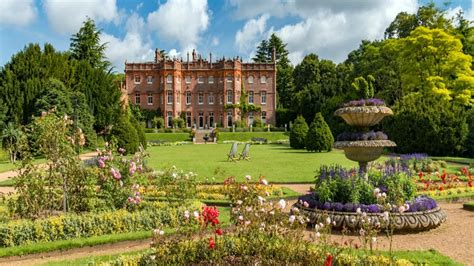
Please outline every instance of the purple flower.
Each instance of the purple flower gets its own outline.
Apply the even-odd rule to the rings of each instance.
[[[110,168],[112,169],[110,170],[112,175],[116,180],[120,180],[121,179],[121,175],[119,170],[114,168]]]

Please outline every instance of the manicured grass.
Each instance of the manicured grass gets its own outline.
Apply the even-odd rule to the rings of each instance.
[[[251,141],[252,138],[264,138],[268,140],[269,141],[288,140],[289,136],[284,132],[220,132],[218,142],[220,143],[224,141],[238,141],[240,142]]]
[[[470,158],[456,157],[431,157],[432,159],[437,160],[442,160],[448,162],[463,164],[470,164],[474,165],[474,158]]]
[[[28,245],[23,245],[14,247],[0,248],[0,257],[19,256],[21,255],[32,254],[47,252],[59,250],[66,250],[74,248],[78,248],[88,246],[95,246],[97,245],[114,243],[124,241],[140,240],[148,238],[152,236],[152,230],[146,230],[148,231],[143,231],[97,236],[55,241],[49,242],[36,243]],[[223,207],[218,207],[220,214],[219,219],[223,227],[230,225],[230,213],[229,208]],[[175,228],[164,228],[165,233],[169,233],[170,234],[175,232]]]
[[[191,171],[198,174],[199,178],[204,181],[214,181],[221,182],[226,178],[230,176],[234,176],[239,180],[243,180],[245,175],[250,175],[256,179],[262,174],[268,181],[275,182],[291,183],[306,182],[313,182],[316,170],[323,164],[339,164],[346,167],[355,167],[356,163],[345,158],[343,151],[335,150],[331,152],[315,153],[311,153],[304,150],[296,150],[291,148],[287,145],[252,145],[250,149],[250,160],[233,162],[226,159],[232,144],[211,144],[207,145],[158,146],[147,148],[147,150],[150,156],[147,160],[149,166],[155,169],[160,169],[174,165],[179,169],[186,171]],[[243,149],[243,145],[238,145],[239,153]]]
[[[14,181],[12,179],[8,179],[6,180],[0,181],[0,187],[7,187],[14,186]]]
[[[450,258],[434,250],[429,250],[427,251],[394,251],[392,255],[398,259],[404,259],[408,260],[416,265],[463,265],[457,262]],[[150,249],[145,249],[132,252],[129,252],[112,255],[105,255],[81,258],[73,260],[66,260],[46,263],[41,265],[49,266],[64,265],[93,265],[106,262],[115,260],[122,256],[127,256],[138,255],[143,254],[150,251]],[[389,252],[382,252],[380,253],[386,256],[390,256]]]
[[[191,141],[189,133],[146,133],[146,140],[149,141],[169,142],[187,141]]]
[[[467,202],[463,204],[463,208],[467,210],[474,211],[474,201],[470,201],[472,202]]]

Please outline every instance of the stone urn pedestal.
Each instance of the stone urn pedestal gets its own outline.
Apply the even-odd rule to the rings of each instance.
[[[333,146],[338,149],[343,149],[346,157],[350,160],[358,162],[360,171],[364,173],[367,172],[367,166],[368,162],[376,160],[381,156],[385,147],[394,147],[397,145],[392,141],[384,139],[382,140],[362,140],[340,141],[336,141]],[[389,108],[385,106],[352,106],[341,108],[335,111],[335,115],[343,118],[346,123],[350,125],[358,128],[362,131],[368,131],[369,128],[379,123],[384,117],[393,115],[393,111]]]

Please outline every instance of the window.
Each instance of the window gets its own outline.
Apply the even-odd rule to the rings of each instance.
[[[151,76],[147,76],[147,84],[152,84],[153,82],[153,77]]]
[[[203,76],[199,76],[198,78],[198,82],[199,84],[203,84],[204,82],[204,77]]]
[[[233,95],[232,90],[228,90],[227,93],[227,102],[228,104],[232,104],[233,102]]]
[[[213,103],[214,105],[214,96],[212,92],[210,92],[208,98],[208,103],[212,105]]]
[[[136,104],[140,104],[140,93],[136,93],[135,96],[135,102]]]
[[[141,79],[139,75],[135,75],[137,76],[134,76],[134,80],[135,84],[140,84],[141,83]]]
[[[249,95],[248,102],[249,104],[253,104],[254,102],[254,93],[253,91],[249,91]]]
[[[204,98],[202,90],[200,93],[199,91],[198,98],[198,104],[203,104]]]
[[[254,77],[253,76],[249,76],[248,78],[248,82],[249,84],[253,84],[254,82]]]
[[[260,83],[265,84],[266,82],[266,76],[261,76],[260,81]]]
[[[167,93],[167,102],[168,104],[172,104],[173,102],[173,92],[170,90],[168,90]]]
[[[167,117],[168,123],[168,127],[171,128],[173,126],[172,121],[173,120],[172,113],[170,110],[167,114],[168,114]]]
[[[147,103],[148,105],[152,105],[153,103],[153,95],[152,93],[148,93],[147,98]]]
[[[266,91],[262,91],[261,94],[261,104],[266,104],[267,96],[266,98],[267,94],[266,96]]]
[[[233,82],[233,77],[230,75],[228,75],[226,79],[227,82],[229,83]]]
[[[176,103],[179,104],[180,104],[180,96],[181,94],[179,89],[176,93],[176,97],[177,95],[176,99]]]
[[[186,76],[185,78],[185,82],[186,84],[190,84],[191,82],[191,76]]]
[[[190,91],[186,91],[186,105],[190,105],[191,103],[191,93]]]
[[[172,75],[168,75],[167,78],[167,83],[172,83],[173,82],[173,78]]]
[[[261,114],[261,120],[265,125],[266,123],[266,118],[267,114],[266,111],[262,111]]]
[[[209,76],[208,78],[208,82],[209,84],[213,84],[214,82],[214,77],[213,76]]]

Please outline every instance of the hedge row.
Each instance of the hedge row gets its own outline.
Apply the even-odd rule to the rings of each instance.
[[[163,226],[173,226],[179,224],[180,218],[185,209],[199,209],[198,202],[190,206],[151,208],[145,210],[133,212],[122,210],[98,213],[91,213],[78,215],[74,214],[70,214],[58,216],[54,216],[43,219],[33,220],[16,220],[0,224],[0,247],[9,247],[40,242],[46,242],[84,237],[98,236],[108,234],[132,232],[148,230]]]
[[[220,131],[218,140],[219,142],[228,141],[243,141],[241,142],[251,141],[252,138],[263,138],[270,142],[282,140],[288,140],[288,135],[283,132],[221,132]]]

